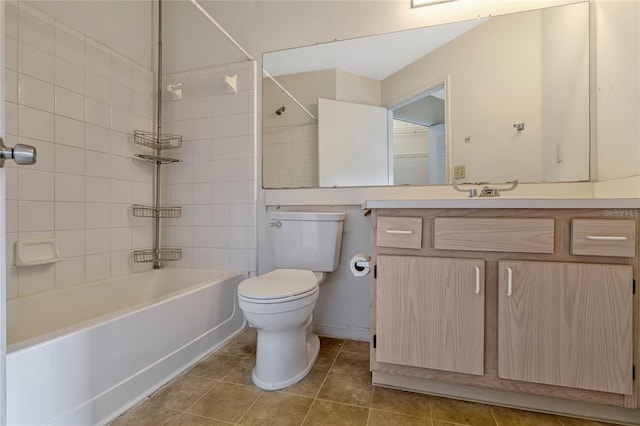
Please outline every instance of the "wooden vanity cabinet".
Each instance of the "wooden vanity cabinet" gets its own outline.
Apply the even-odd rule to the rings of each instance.
[[[632,267],[627,265],[608,265],[552,262],[501,261],[499,265],[498,342],[498,374],[501,378],[623,394],[632,394],[633,345],[632,330],[633,319]]]
[[[570,209],[403,209],[381,208],[373,211],[371,253],[376,272],[371,281],[371,366],[374,384],[536,409],[542,409],[522,396],[562,398],[580,404],[640,409],[640,383],[633,373],[640,365],[640,299],[633,291],[633,281],[638,282],[640,229],[637,218],[607,219],[608,210]],[[421,245],[377,245],[377,217],[383,217],[397,229],[404,229],[401,218],[420,218],[422,225]],[[619,237],[605,244],[626,244],[623,253],[612,251],[610,255],[594,254],[603,243],[599,240],[590,241],[589,253],[577,254],[583,225],[588,225],[587,234]],[[467,245],[461,224],[489,223],[499,230],[503,218],[508,232],[484,232],[474,226]],[[486,389],[503,392],[508,397],[485,397]],[[445,243],[455,237],[455,247]]]
[[[377,280],[376,305],[377,312],[376,323],[376,359],[380,362],[480,375],[484,374],[484,261],[475,259],[435,258],[411,256],[378,256],[377,261],[378,276]]]

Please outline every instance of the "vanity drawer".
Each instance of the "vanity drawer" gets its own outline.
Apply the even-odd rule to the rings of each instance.
[[[609,256],[614,257],[634,257],[636,244],[636,220],[600,219],[572,219],[572,228],[571,253],[575,255]]]
[[[422,217],[401,217],[381,216],[377,218],[376,246],[381,247],[405,248],[416,249],[422,249]]]
[[[554,219],[541,218],[435,218],[434,245],[436,249],[481,251],[517,252],[532,253],[554,253]]]

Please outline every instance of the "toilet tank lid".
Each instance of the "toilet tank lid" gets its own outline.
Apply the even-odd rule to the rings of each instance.
[[[281,211],[275,212],[270,212],[270,219],[276,220],[307,221],[343,221],[345,218],[345,212],[301,212]]]

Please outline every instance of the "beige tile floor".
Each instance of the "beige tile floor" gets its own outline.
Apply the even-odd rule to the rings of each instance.
[[[480,426],[512,425],[516,426],[595,426],[601,423],[467,402],[394,390],[371,385],[369,366],[368,342],[321,337],[321,348],[317,363],[307,377],[296,385],[277,392],[264,392],[251,383],[251,373],[255,360],[255,330],[247,329],[223,347],[153,394],[149,398],[114,421],[112,425],[231,425],[340,425],[399,426],[404,425],[449,426],[458,424]]]

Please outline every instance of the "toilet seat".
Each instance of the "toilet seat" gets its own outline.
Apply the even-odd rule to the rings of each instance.
[[[294,269],[278,269],[266,274],[248,279],[242,282],[238,288],[238,296],[245,301],[251,303],[281,303],[295,300],[307,297],[317,292],[318,288],[319,277],[311,271]]]

